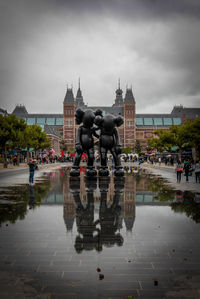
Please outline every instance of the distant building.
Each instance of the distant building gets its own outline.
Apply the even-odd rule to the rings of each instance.
[[[48,134],[52,133],[51,136],[56,136],[60,139],[62,135],[69,147],[75,147],[75,141],[76,131],[78,127],[75,123],[74,115],[77,108],[88,109],[94,110],[99,109],[103,110],[103,115],[107,113],[115,115],[122,115],[124,118],[124,124],[118,128],[122,147],[129,147],[133,148],[136,140],[139,140],[142,146],[142,150],[146,151],[147,139],[154,137],[153,131],[156,129],[168,129],[172,125],[180,125],[187,120],[191,120],[200,117],[200,108],[186,108],[180,105],[174,107],[171,113],[153,114],[136,114],[136,103],[132,88],[126,88],[125,96],[123,98],[123,92],[120,86],[120,80],[118,83],[118,87],[116,91],[116,96],[112,106],[87,106],[84,101],[80,85],[80,80],[79,80],[77,93],[75,98],[74,96],[72,88],[67,88],[63,103],[63,113],[57,114],[32,114],[27,112],[26,108],[22,105],[17,105],[12,113],[13,113],[18,117],[23,117],[28,125],[35,124],[40,125],[44,131]]]

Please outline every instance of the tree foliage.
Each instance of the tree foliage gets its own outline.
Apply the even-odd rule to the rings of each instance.
[[[142,149],[142,148],[141,144],[139,140],[136,140],[135,146],[134,149],[137,154],[140,154]]]
[[[4,154],[3,156],[4,160],[4,167],[7,167],[7,150],[10,149],[20,150],[26,147],[28,153],[30,147],[34,148],[35,150],[47,148],[51,146],[51,143],[49,139],[46,135],[42,130],[40,126],[36,125],[30,125],[30,126],[26,124],[24,119],[20,118],[19,120],[15,115],[4,116],[0,115],[0,147]],[[27,156],[29,159],[29,154]]]
[[[60,149],[64,151],[67,151],[68,149],[66,142],[63,138],[60,142]]]
[[[132,148],[130,147],[124,147],[126,148],[122,148],[122,153],[126,154],[130,154],[132,152]]]
[[[19,119],[14,115],[4,116],[0,115],[0,147],[4,154],[4,167],[7,167],[7,149],[12,148],[16,144],[21,142],[23,137],[23,133],[27,125],[26,124],[23,118]]]
[[[159,151],[164,151],[162,150],[170,149],[174,146],[178,146],[179,152],[181,152],[183,148],[187,146],[195,148],[198,153],[200,153],[200,118],[194,119],[196,120],[186,122],[180,126],[178,126],[172,125],[169,130],[159,129],[154,131],[154,133],[157,137],[150,139],[147,140],[149,148],[156,149]]]

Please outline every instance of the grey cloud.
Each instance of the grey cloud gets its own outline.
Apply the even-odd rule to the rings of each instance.
[[[14,103],[25,103],[28,110],[36,112],[45,111],[47,104],[49,112],[62,111],[62,102],[64,95],[66,82],[73,84],[76,90],[78,76],[81,76],[83,92],[86,102],[92,105],[98,104],[111,105],[114,101],[117,78],[121,77],[123,90],[127,83],[133,84],[138,108],[141,112],[145,109],[156,109],[160,112],[168,106],[169,112],[175,102],[180,100],[184,104],[197,105],[200,92],[199,76],[200,66],[200,29],[200,22],[198,18],[200,14],[200,6],[199,1],[193,0],[160,1],[140,0],[83,1],[45,0],[41,1],[15,0],[0,1],[0,29],[1,37],[0,92],[1,106],[12,110]]]

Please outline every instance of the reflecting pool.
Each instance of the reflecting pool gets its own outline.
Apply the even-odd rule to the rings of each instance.
[[[0,236],[1,240],[0,253],[0,273],[12,273],[14,284],[18,285],[21,281],[30,288],[27,292],[35,298],[36,294],[45,298],[134,298],[138,297],[147,298],[198,298],[198,283],[200,276],[200,258],[199,254],[200,246],[199,236],[200,230],[200,194],[173,190],[162,178],[148,174],[135,168],[126,168],[126,176],[122,178],[114,178],[112,174],[107,178],[84,178],[85,167],[82,168],[80,179],[69,177],[70,168],[66,168],[47,172],[37,180],[35,186],[24,185],[1,189],[0,194],[0,221],[1,225]],[[3,294],[9,292],[8,287]],[[189,292],[189,297],[183,297]]]

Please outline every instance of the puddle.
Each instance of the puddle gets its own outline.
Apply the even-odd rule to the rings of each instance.
[[[1,189],[0,194],[0,236],[1,240],[0,251],[0,270],[14,273],[14,277],[25,277],[40,294],[45,294],[45,298],[53,294],[60,296],[73,293],[74,298],[91,298],[118,297],[122,298],[142,296],[150,293],[152,298],[159,293],[163,299],[167,292],[181,290],[185,287],[190,290],[192,285],[187,282],[200,274],[200,259],[199,255],[200,245],[199,235],[200,231],[200,198],[198,193],[176,191],[166,184],[162,178],[148,174],[135,168],[126,168],[126,174],[124,178],[115,179],[111,173],[110,178],[85,179],[84,174],[85,169],[83,166],[80,179],[69,178],[70,167],[45,173],[34,186],[24,185]]]

